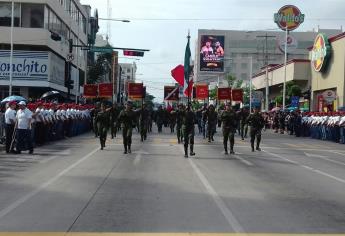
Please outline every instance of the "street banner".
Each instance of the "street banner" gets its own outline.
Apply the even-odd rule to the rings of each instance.
[[[261,91],[253,91],[252,94],[251,99],[251,103],[252,107],[260,107],[261,105],[261,104],[263,97],[263,92]]]
[[[132,82],[128,83],[128,97],[133,100],[137,99],[141,99],[143,96],[143,83],[130,83]]]
[[[85,84],[84,87],[84,97],[89,98],[95,98],[97,97],[98,89],[98,85],[96,84]]]
[[[232,89],[231,94],[232,92],[232,101],[241,102],[243,102],[243,90],[241,89]]]
[[[98,85],[99,95],[99,97],[112,97],[113,95],[113,84],[111,83],[102,83]]]
[[[179,99],[179,88],[178,86],[174,87],[176,86],[164,86],[164,100],[167,101],[178,101]]]
[[[218,88],[217,94],[218,100],[231,100],[231,88]]]
[[[195,84],[196,98],[196,99],[201,100],[208,99],[209,93],[208,89],[208,85],[206,84],[197,84],[196,86]]]
[[[224,70],[224,46],[225,38],[224,36],[214,35],[201,35],[200,44],[200,71],[211,72],[223,72]]]

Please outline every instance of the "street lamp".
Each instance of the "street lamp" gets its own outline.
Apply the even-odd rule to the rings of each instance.
[[[107,18],[98,18],[99,20],[110,21],[116,21],[126,23],[130,23],[130,20],[126,19],[121,19]]]

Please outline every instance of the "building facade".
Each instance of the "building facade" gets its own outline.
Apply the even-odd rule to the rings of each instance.
[[[252,73],[255,74],[261,71],[262,67],[269,64],[280,64],[284,63],[284,49],[285,33],[282,31],[247,31],[225,30],[212,30],[200,29],[198,32],[198,37],[196,41],[195,58],[195,80],[201,82],[206,82],[210,84],[215,83],[226,84],[224,78],[226,74],[233,74],[237,79],[246,80],[248,81],[251,76],[250,73],[250,66],[251,68],[250,58],[252,58]],[[224,36],[224,43],[223,47],[224,51],[224,68],[222,72],[209,72],[200,70],[200,54],[202,47],[202,37],[206,35],[211,36]],[[289,33],[289,39],[288,60],[295,59],[309,59],[309,54],[308,47],[313,44],[313,40],[318,33],[319,32],[323,32],[328,35],[334,35],[340,33],[342,30],[327,30],[319,29],[318,32],[297,32],[293,31]]]
[[[310,58],[312,61],[310,68],[311,72],[311,89],[312,109],[315,111],[335,111],[340,108],[345,106],[345,37],[345,33],[344,33],[328,38],[323,35],[322,40],[325,44],[323,45],[316,41],[310,52]]]
[[[91,7],[83,5],[77,0],[15,0],[13,40],[14,47],[13,66],[13,78],[12,82],[13,88],[13,94],[21,95],[27,98],[37,98],[45,92],[51,90],[57,90],[63,93],[67,93],[67,89],[64,85],[68,74],[68,68],[67,58],[71,58],[69,55],[69,39],[73,39],[73,45],[83,46],[87,46],[90,38]],[[0,97],[6,97],[9,90],[10,54],[10,50],[11,12],[12,14],[11,2],[0,0],[0,42]],[[71,78],[74,82],[74,86],[71,92],[74,95],[79,93],[79,86],[84,84],[87,71],[87,51],[79,47],[73,47],[71,73]],[[52,34],[59,36],[61,40],[52,37]]]

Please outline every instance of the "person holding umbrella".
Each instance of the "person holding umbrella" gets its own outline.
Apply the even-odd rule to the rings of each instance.
[[[6,146],[6,153],[14,153],[14,149],[13,145],[11,145],[13,142],[13,135],[15,127],[16,119],[16,108],[17,104],[16,101],[12,101],[8,103],[9,106],[5,113],[5,124],[6,124],[5,128]]]
[[[29,150],[29,154],[33,154],[34,151],[33,146],[31,134],[31,124],[33,116],[33,114],[26,106],[26,102],[22,101],[18,103],[19,107],[16,118],[17,118],[17,143],[16,148],[19,155],[26,146]]]

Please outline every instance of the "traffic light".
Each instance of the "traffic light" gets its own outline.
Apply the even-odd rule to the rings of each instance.
[[[61,36],[58,34],[54,32],[51,32],[51,39],[55,41],[61,41]]]
[[[69,39],[68,41],[69,43],[69,53],[73,53],[73,39]]]
[[[143,57],[144,55],[144,51],[127,50],[126,50],[123,51],[124,56],[132,56]]]
[[[65,82],[65,87],[70,88],[68,89],[73,89],[74,85],[74,81],[69,79],[66,79]]]

